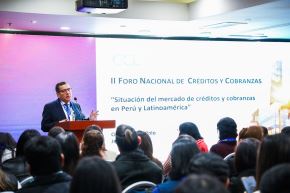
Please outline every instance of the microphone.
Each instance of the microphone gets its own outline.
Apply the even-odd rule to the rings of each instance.
[[[77,97],[74,97],[74,100],[77,104]]]

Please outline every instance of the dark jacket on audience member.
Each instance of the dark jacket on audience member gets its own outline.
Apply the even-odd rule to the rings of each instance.
[[[24,179],[30,176],[29,167],[23,156],[18,156],[20,157],[13,158],[5,161],[2,166],[2,170],[8,173],[10,173],[14,175],[18,180],[20,182]]]
[[[58,172],[56,173],[51,175],[45,176],[37,176],[30,182],[26,184],[21,188],[23,189],[18,190],[17,193],[69,193],[70,184],[71,178],[72,177],[64,172]]]
[[[229,189],[231,193],[244,193],[245,191],[245,189],[242,183],[241,178],[244,177],[254,176],[255,178],[255,169],[250,169],[242,171],[239,175],[231,178],[230,181]]]
[[[235,141],[233,142],[219,141],[218,143],[214,145],[210,148],[210,152],[216,153],[217,154],[224,158],[231,153],[233,153],[235,149],[236,145],[236,142]]]
[[[162,169],[155,163],[148,158],[141,150],[138,149],[130,152],[125,152],[117,156],[116,160],[113,163],[114,167],[115,167],[121,183],[123,189],[135,182],[142,181],[150,181],[157,184],[161,183],[162,179]]]

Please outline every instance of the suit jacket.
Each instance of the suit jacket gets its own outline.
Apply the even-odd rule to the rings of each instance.
[[[42,131],[43,131],[47,132],[61,120],[66,119],[66,116],[64,112],[61,104],[59,99],[56,100],[51,102],[45,105],[43,111],[42,116],[41,127]],[[71,107],[73,110],[75,114],[75,120],[83,120],[85,119],[85,115],[82,112],[80,105],[77,103],[70,101],[71,105]]]

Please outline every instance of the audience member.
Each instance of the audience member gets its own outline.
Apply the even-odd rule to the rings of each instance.
[[[251,126],[244,128],[239,132],[239,136],[238,137],[239,141],[237,142],[240,142],[245,139],[250,138],[254,138],[260,141],[263,139],[263,131],[261,127],[256,125],[252,125],[254,126]],[[235,161],[235,155],[233,155],[233,156],[227,159],[226,160],[230,167],[230,177],[237,176],[238,174],[237,170],[236,172]]]
[[[89,131],[93,130],[97,130],[101,132],[103,132],[102,128],[100,126],[96,125],[90,125],[87,127],[86,128],[83,133],[83,137],[85,134],[86,133]]]
[[[257,152],[258,148],[260,144],[260,140],[253,138],[247,138],[240,141],[238,145],[235,152],[235,159],[234,157],[235,163],[235,167],[237,172],[237,176],[232,177],[231,180],[229,190],[233,193],[242,193],[246,190],[245,189],[242,183],[241,178],[251,176],[255,177],[256,175],[255,168],[256,170]]]
[[[63,159],[61,153],[61,148],[58,142],[54,138],[47,136],[42,136],[38,137],[34,137],[26,144],[24,153],[30,168],[31,175],[33,176],[33,180],[26,184],[22,186],[22,189],[18,190],[17,193],[68,193],[71,179],[69,175],[62,171],[62,163]]]
[[[286,135],[289,136],[290,136],[290,126],[286,126],[282,128],[284,129],[281,130],[281,133]]]
[[[10,133],[8,133],[0,132],[0,166],[1,166],[3,162],[7,160],[15,157],[15,154],[16,142]]]
[[[116,170],[121,183],[123,189],[129,185],[135,182],[142,181],[150,181],[156,184],[160,183],[162,179],[162,169],[145,155],[143,151],[138,148],[140,142],[137,135],[136,131],[131,127],[127,125],[118,125],[116,132],[116,143],[120,152],[113,164]]]
[[[33,138],[40,135],[39,131],[38,131],[34,129],[27,129],[21,134],[18,140],[16,147],[16,157],[8,160],[3,163],[2,168],[5,172],[10,173],[16,176],[16,177],[19,181],[20,182],[24,179],[30,176],[29,168],[24,156],[24,148],[27,143],[28,142]]]
[[[166,180],[171,169],[171,154],[169,154],[166,160],[163,165],[163,173]],[[194,142],[196,141],[193,137],[187,134],[183,134],[179,135],[177,139],[173,142],[172,146],[173,148],[173,145],[179,141],[186,140],[192,140]]]
[[[268,136],[268,128],[264,126],[261,126],[261,127],[263,131],[263,137],[264,137]]]
[[[189,163],[189,173],[194,174],[206,174],[211,175],[218,178],[225,186],[226,187],[228,187],[229,183],[229,168],[228,164],[224,161],[222,157],[216,154],[212,153],[201,153],[192,157]]]
[[[205,142],[203,138],[200,134],[198,127],[194,123],[190,122],[183,122],[179,127],[179,135],[186,134],[191,136],[196,140],[196,144],[197,144],[201,152],[208,152],[208,148],[206,143]]]
[[[217,128],[219,133],[219,139],[218,143],[214,145],[210,148],[210,152],[216,153],[217,154],[223,157],[223,158],[230,154],[234,152],[237,141],[236,142],[237,132],[237,125],[235,121],[231,118],[230,117],[226,117],[221,119],[220,119],[217,124]]]
[[[48,136],[54,137],[54,138],[59,134],[63,132],[65,132],[65,131],[62,127],[58,126],[55,126],[51,128],[48,133]]]
[[[129,125],[119,125],[116,130],[116,143],[120,153],[111,164],[105,161],[108,153],[105,147],[105,141],[102,129],[96,125],[92,125],[86,128],[80,146],[76,137],[73,133],[67,132],[61,127],[56,126],[49,130],[48,136],[40,136],[39,131],[32,129],[26,130],[21,134],[16,147],[16,157],[5,161],[2,165],[3,172],[0,168],[0,191],[16,191],[20,193],[64,193],[101,192],[119,193],[128,186],[139,181],[150,181],[158,185],[154,188],[153,193],[190,193],[214,193],[227,192],[228,185],[231,193],[243,193],[245,189],[240,178],[251,176],[256,176],[257,186],[261,193],[281,193],[290,190],[286,181],[290,175],[290,164],[282,164],[290,162],[290,126],[286,126],[281,130],[281,134],[269,135],[267,128],[255,125],[244,128],[237,134],[237,124],[232,118],[226,117],[219,120],[217,124],[217,129],[219,133],[219,142],[212,146],[209,154],[207,146],[196,125],[191,122],[185,122],[179,125],[179,135],[172,145],[172,149],[163,166],[166,179],[162,184],[162,163],[153,156],[153,146],[150,136],[144,131],[137,131]],[[32,180],[23,185],[23,189],[17,190],[17,179],[21,181],[31,175],[33,176]],[[230,173],[229,164],[223,158],[234,152],[231,162],[234,169]],[[5,149],[0,137],[0,155]],[[217,182],[214,178],[220,179],[224,186]],[[70,189],[71,176],[74,176]],[[237,135],[239,140],[238,145],[236,139]],[[78,162],[81,155],[82,160]]]
[[[209,175],[203,174],[199,175],[193,174],[191,174],[182,181],[178,186],[175,192],[176,193],[228,193],[228,191],[222,183],[214,177]]]
[[[73,175],[74,173],[75,168],[78,162],[80,156],[80,152],[78,140],[74,133],[70,132],[60,132],[55,138],[59,143],[61,146],[62,152],[64,156],[64,163],[62,168],[64,172],[69,173],[67,174]]]
[[[243,128],[239,133],[239,141],[240,141],[247,138],[255,138],[259,140],[260,142],[263,138],[263,129],[259,126],[249,126],[251,127]]]
[[[17,179],[14,175],[6,173],[0,169],[0,192],[6,192],[10,191],[12,192],[17,191],[18,187],[18,183]]]
[[[188,166],[189,162],[193,156],[200,152],[200,150],[197,145],[195,141],[191,140],[179,140],[178,142],[174,143],[174,144],[171,151],[171,161],[172,167],[170,172],[169,173],[169,179],[163,183],[160,184],[155,187],[152,193],[173,193],[175,190],[178,184],[180,183],[181,179],[188,175]]]
[[[83,137],[83,142],[81,145],[81,155],[82,157],[89,156],[94,156],[96,155],[102,158],[103,160],[105,152],[104,154],[105,149],[104,144],[104,137],[101,131],[97,130],[90,130],[85,133]]]
[[[86,157],[81,159],[77,167],[71,183],[70,193],[121,193],[121,186],[115,170],[109,163],[103,160],[97,156]]]
[[[260,184],[261,178],[265,171],[274,166],[281,163],[286,163],[290,162],[290,138],[287,136],[283,134],[276,134],[274,135],[270,135],[264,138],[259,148],[258,152],[256,171],[256,176],[257,186],[258,188]]]
[[[152,142],[150,137],[146,132],[139,130],[138,132],[137,130],[137,134],[141,139],[141,144],[139,146],[143,151],[146,156],[147,156],[154,162],[162,169],[163,168],[162,164],[157,158],[153,157],[153,147]]]
[[[103,159],[109,161],[114,161],[116,159],[117,155],[117,153],[113,151],[106,149],[105,140],[104,138],[103,151]],[[100,126],[96,125],[92,125],[88,126],[85,130],[83,134],[83,138],[84,138],[84,136],[88,131],[95,130],[100,131],[103,135],[103,130]],[[84,139],[83,140],[82,138],[81,146],[82,146]]]
[[[290,177],[290,165],[289,163],[285,163],[283,164],[279,164],[275,166],[274,166],[266,171],[265,172],[262,177],[261,180],[259,188],[261,193],[289,193],[290,191],[290,185],[289,181]]]

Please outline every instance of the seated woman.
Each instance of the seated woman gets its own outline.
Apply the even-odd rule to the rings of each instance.
[[[290,141],[288,136],[280,133],[281,134],[270,135],[265,137],[261,143],[259,147],[258,152],[256,170],[256,175],[257,187],[261,186],[260,185],[261,178],[266,170],[267,170],[276,165],[283,163],[289,163],[290,161]]]
[[[127,125],[118,125],[116,132],[116,143],[120,152],[113,164],[117,172],[119,178],[121,182],[122,188],[124,189],[131,184],[135,182],[142,181],[150,181],[156,184],[161,182],[162,178],[162,169],[147,157],[142,150],[139,149],[140,140],[138,140],[138,136],[135,130],[131,127]]]
[[[256,171],[255,173],[256,166],[257,154],[257,150],[260,144],[260,141],[254,138],[248,138],[243,140],[239,143],[235,152],[234,164],[237,172],[237,176],[231,177],[231,180],[229,190],[233,193],[243,193],[245,190],[241,180],[242,177],[254,176],[255,178]]]
[[[210,175],[217,178],[225,187],[228,187],[229,183],[229,167],[228,165],[222,157],[213,153],[209,152],[210,153],[201,153],[194,156],[190,161],[188,166],[189,172],[189,173],[194,174],[205,174]]]
[[[16,142],[10,133],[2,132],[0,132],[0,166],[1,166],[3,162],[7,160],[15,157],[15,154]]]
[[[286,193],[290,192],[290,185],[289,181],[290,171],[290,164],[288,163],[282,163],[284,164],[279,164],[274,166],[267,170],[266,170],[261,179],[260,185],[259,188],[261,193]]]
[[[115,170],[114,169],[111,164],[103,160],[97,156],[86,157],[81,159],[77,167],[71,183],[70,193],[121,193],[121,186]]]
[[[105,151],[104,142],[104,137],[100,130],[91,130],[87,132],[86,132],[83,137],[83,142],[81,145],[81,155],[82,157],[89,156],[98,156],[102,158],[103,159],[105,154],[104,151]]]
[[[246,127],[242,129],[239,133],[238,138],[238,143],[237,145],[247,139],[251,138],[253,139],[249,141],[253,141],[255,139],[257,140],[255,140],[258,144],[263,138],[263,131],[262,127],[255,125],[247,127]],[[230,167],[230,177],[232,177],[240,175],[241,170],[239,171],[237,171],[235,161],[235,153],[233,153],[233,154],[231,157],[227,156],[225,158]],[[245,154],[254,153],[255,150],[254,150],[250,152],[245,152]],[[243,159],[245,160],[249,158],[244,157],[243,158],[239,158],[239,159]],[[256,158],[256,154],[253,162],[251,163],[255,162]],[[247,145],[243,144],[243,148],[244,147]],[[253,164],[252,166],[251,164],[251,170],[252,168]],[[247,143],[250,143],[248,140]],[[250,146],[251,145],[247,146],[250,147]],[[258,147],[256,146],[255,146],[256,148]],[[248,162],[250,162],[249,160]],[[239,164],[241,164],[240,162]],[[236,150],[237,152],[237,149]]]
[[[195,123],[189,122],[183,122],[179,127],[179,135],[186,134],[191,136],[196,140],[196,144],[197,144],[201,152],[207,153],[208,152],[208,148],[206,143],[205,143],[204,139],[201,135],[198,128]]]
[[[185,122],[179,125],[179,134],[177,140],[176,138],[176,142],[181,136],[181,138],[185,136],[191,137],[195,140],[197,145],[200,150],[200,151],[205,153],[208,152],[208,147],[200,133],[198,128],[195,123],[189,122]],[[165,176],[167,176],[171,169],[171,160],[170,155],[169,155],[163,165],[163,171]],[[175,143],[174,141],[173,143]]]
[[[30,141],[33,137],[40,136],[40,134],[37,130],[33,129],[28,129],[24,131],[20,136],[16,146],[16,157],[5,161],[2,166],[3,171],[15,175],[19,182],[20,182],[24,179],[30,176],[29,168],[27,163],[24,157],[24,147],[26,144],[26,143]]]
[[[6,173],[0,169],[0,192],[13,192],[18,190],[18,183],[17,179],[14,175]]]
[[[105,143],[105,141],[102,128],[100,126],[96,125],[91,125],[89,126],[85,129],[85,130],[83,134],[83,136],[82,140],[80,144],[81,144],[81,148],[82,148],[84,141],[84,136],[85,136],[87,132],[92,131],[99,131],[100,135],[101,133],[103,137],[103,142],[101,143],[103,143],[101,151],[103,152],[101,152],[102,154],[102,158],[105,160],[110,161],[114,161],[117,155],[117,153],[113,151],[107,149]],[[101,136],[99,136],[99,140],[101,140]]]
[[[70,132],[61,132],[55,137],[61,146],[62,152],[64,156],[64,158],[63,171],[73,176],[75,168],[79,160],[80,154],[78,140],[74,133]]]
[[[229,117],[225,117],[221,119],[220,119],[217,124],[217,129],[219,133],[219,141],[215,144],[211,146],[210,151],[211,152],[219,155],[223,158],[224,158],[231,153],[233,153],[235,149],[237,143],[236,138],[238,136],[237,131],[237,125],[234,119],[233,119]]]
[[[240,142],[241,141],[244,139],[250,138],[254,138],[260,141],[263,139],[263,135],[264,136],[262,127],[258,126],[252,126],[244,128],[239,132],[239,133],[238,137]]]
[[[136,132],[141,139],[141,144],[139,146],[144,152],[146,156],[147,156],[161,168],[163,168],[162,164],[157,158],[153,157],[153,147],[152,142],[150,136],[145,132],[140,130]]]
[[[188,175],[188,165],[192,157],[200,152],[200,151],[195,141],[196,140],[184,139],[180,140],[173,145],[171,152],[171,169],[169,173],[169,179],[163,183],[160,184],[156,186],[152,193],[173,193],[178,184],[180,183],[181,179]]]
[[[172,164],[171,163],[171,154],[169,154],[166,160],[163,165],[163,174],[165,179],[167,179],[170,171],[171,171]],[[173,148],[174,144],[181,140],[191,140],[195,142],[196,140],[191,136],[187,134],[182,134],[180,135],[179,135],[177,139],[173,142],[172,146]]]

